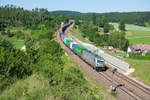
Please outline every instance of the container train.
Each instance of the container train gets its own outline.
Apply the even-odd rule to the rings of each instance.
[[[86,62],[92,66],[92,68],[98,71],[102,71],[106,69],[104,62],[104,59],[101,57],[93,53],[88,50],[83,46],[75,42],[69,38],[66,37],[64,33],[65,33],[65,30],[73,23],[71,23],[64,25],[65,26],[59,28],[59,35],[64,44],[69,48],[76,54]]]

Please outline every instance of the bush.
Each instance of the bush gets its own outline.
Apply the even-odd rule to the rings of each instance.
[[[6,35],[8,34],[4,31],[2,31],[1,33],[2,35]]]
[[[47,38],[51,40],[53,39],[54,31],[47,30],[47,31],[42,32],[39,37],[39,39],[46,39]]]
[[[22,33],[22,31],[17,31],[17,33],[15,35],[17,39],[25,39],[25,35],[26,34]]]
[[[26,54],[22,51],[19,50],[15,48],[13,48],[12,44],[7,41],[3,40],[1,40],[0,43],[0,77],[1,85],[0,89],[2,89],[6,86],[14,82],[13,79],[17,78],[18,79],[24,78],[25,77],[29,75],[31,75],[32,72],[30,64],[30,60]]]
[[[13,37],[15,35],[9,31],[11,30],[7,30],[7,33],[8,37]]]
[[[129,57],[133,59],[137,59],[146,60],[150,60],[150,53],[148,53],[144,56],[136,54],[130,54]]]
[[[53,96],[56,97],[60,98],[64,100],[70,100],[81,99],[85,100],[86,98],[84,97],[90,98],[93,100],[95,99],[94,95],[93,95],[91,90],[86,85],[86,81],[83,76],[83,75],[80,71],[80,70],[70,66],[65,66],[64,64],[66,60],[64,58],[62,61],[62,57],[61,57],[63,53],[62,49],[61,49],[59,44],[55,41],[47,41],[39,48],[38,53],[40,57],[39,56],[38,62],[36,68],[36,69],[44,78],[48,79],[51,90]],[[37,98],[38,96],[38,95],[36,96]],[[34,97],[34,96],[32,97],[33,99]],[[37,92],[36,94],[38,94]],[[80,97],[82,98],[79,98]]]

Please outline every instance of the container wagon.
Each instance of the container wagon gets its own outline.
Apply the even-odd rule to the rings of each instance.
[[[71,42],[70,44],[70,48],[71,48],[73,52],[74,50],[74,49],[77,44],[76,42]]]
[[[74,48],[74,52],[76,53],[81,57],[82,54],[84,50],[88,50],[86,48],[81,45],[77,44]]]

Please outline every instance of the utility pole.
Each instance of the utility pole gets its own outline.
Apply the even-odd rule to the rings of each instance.
[[[114,84],[115,84],[114,77],[114,75],[117,70],[115,67],[112,71],[112,84],[110,87],[110,92],[115,92],[116,91],[116,87],[112,85]],[[112,96],[111,99],[112,100]]]
[[[112,71],[112,83],[113,84],[115,84],[114,75],[117,70],[115,67]],[[112,86],[112,90],[113,92],[115,85],[113,88],[113,85]]]

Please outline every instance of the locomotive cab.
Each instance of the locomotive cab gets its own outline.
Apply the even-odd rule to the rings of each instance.
[[[104,60],[100,59],[97,59],[97,65],[100,65],[104,63]]]
[[[100,58],[95,58],[96,68],[97,69],[104,69],[105,65],[104,67],[104,59]]]

